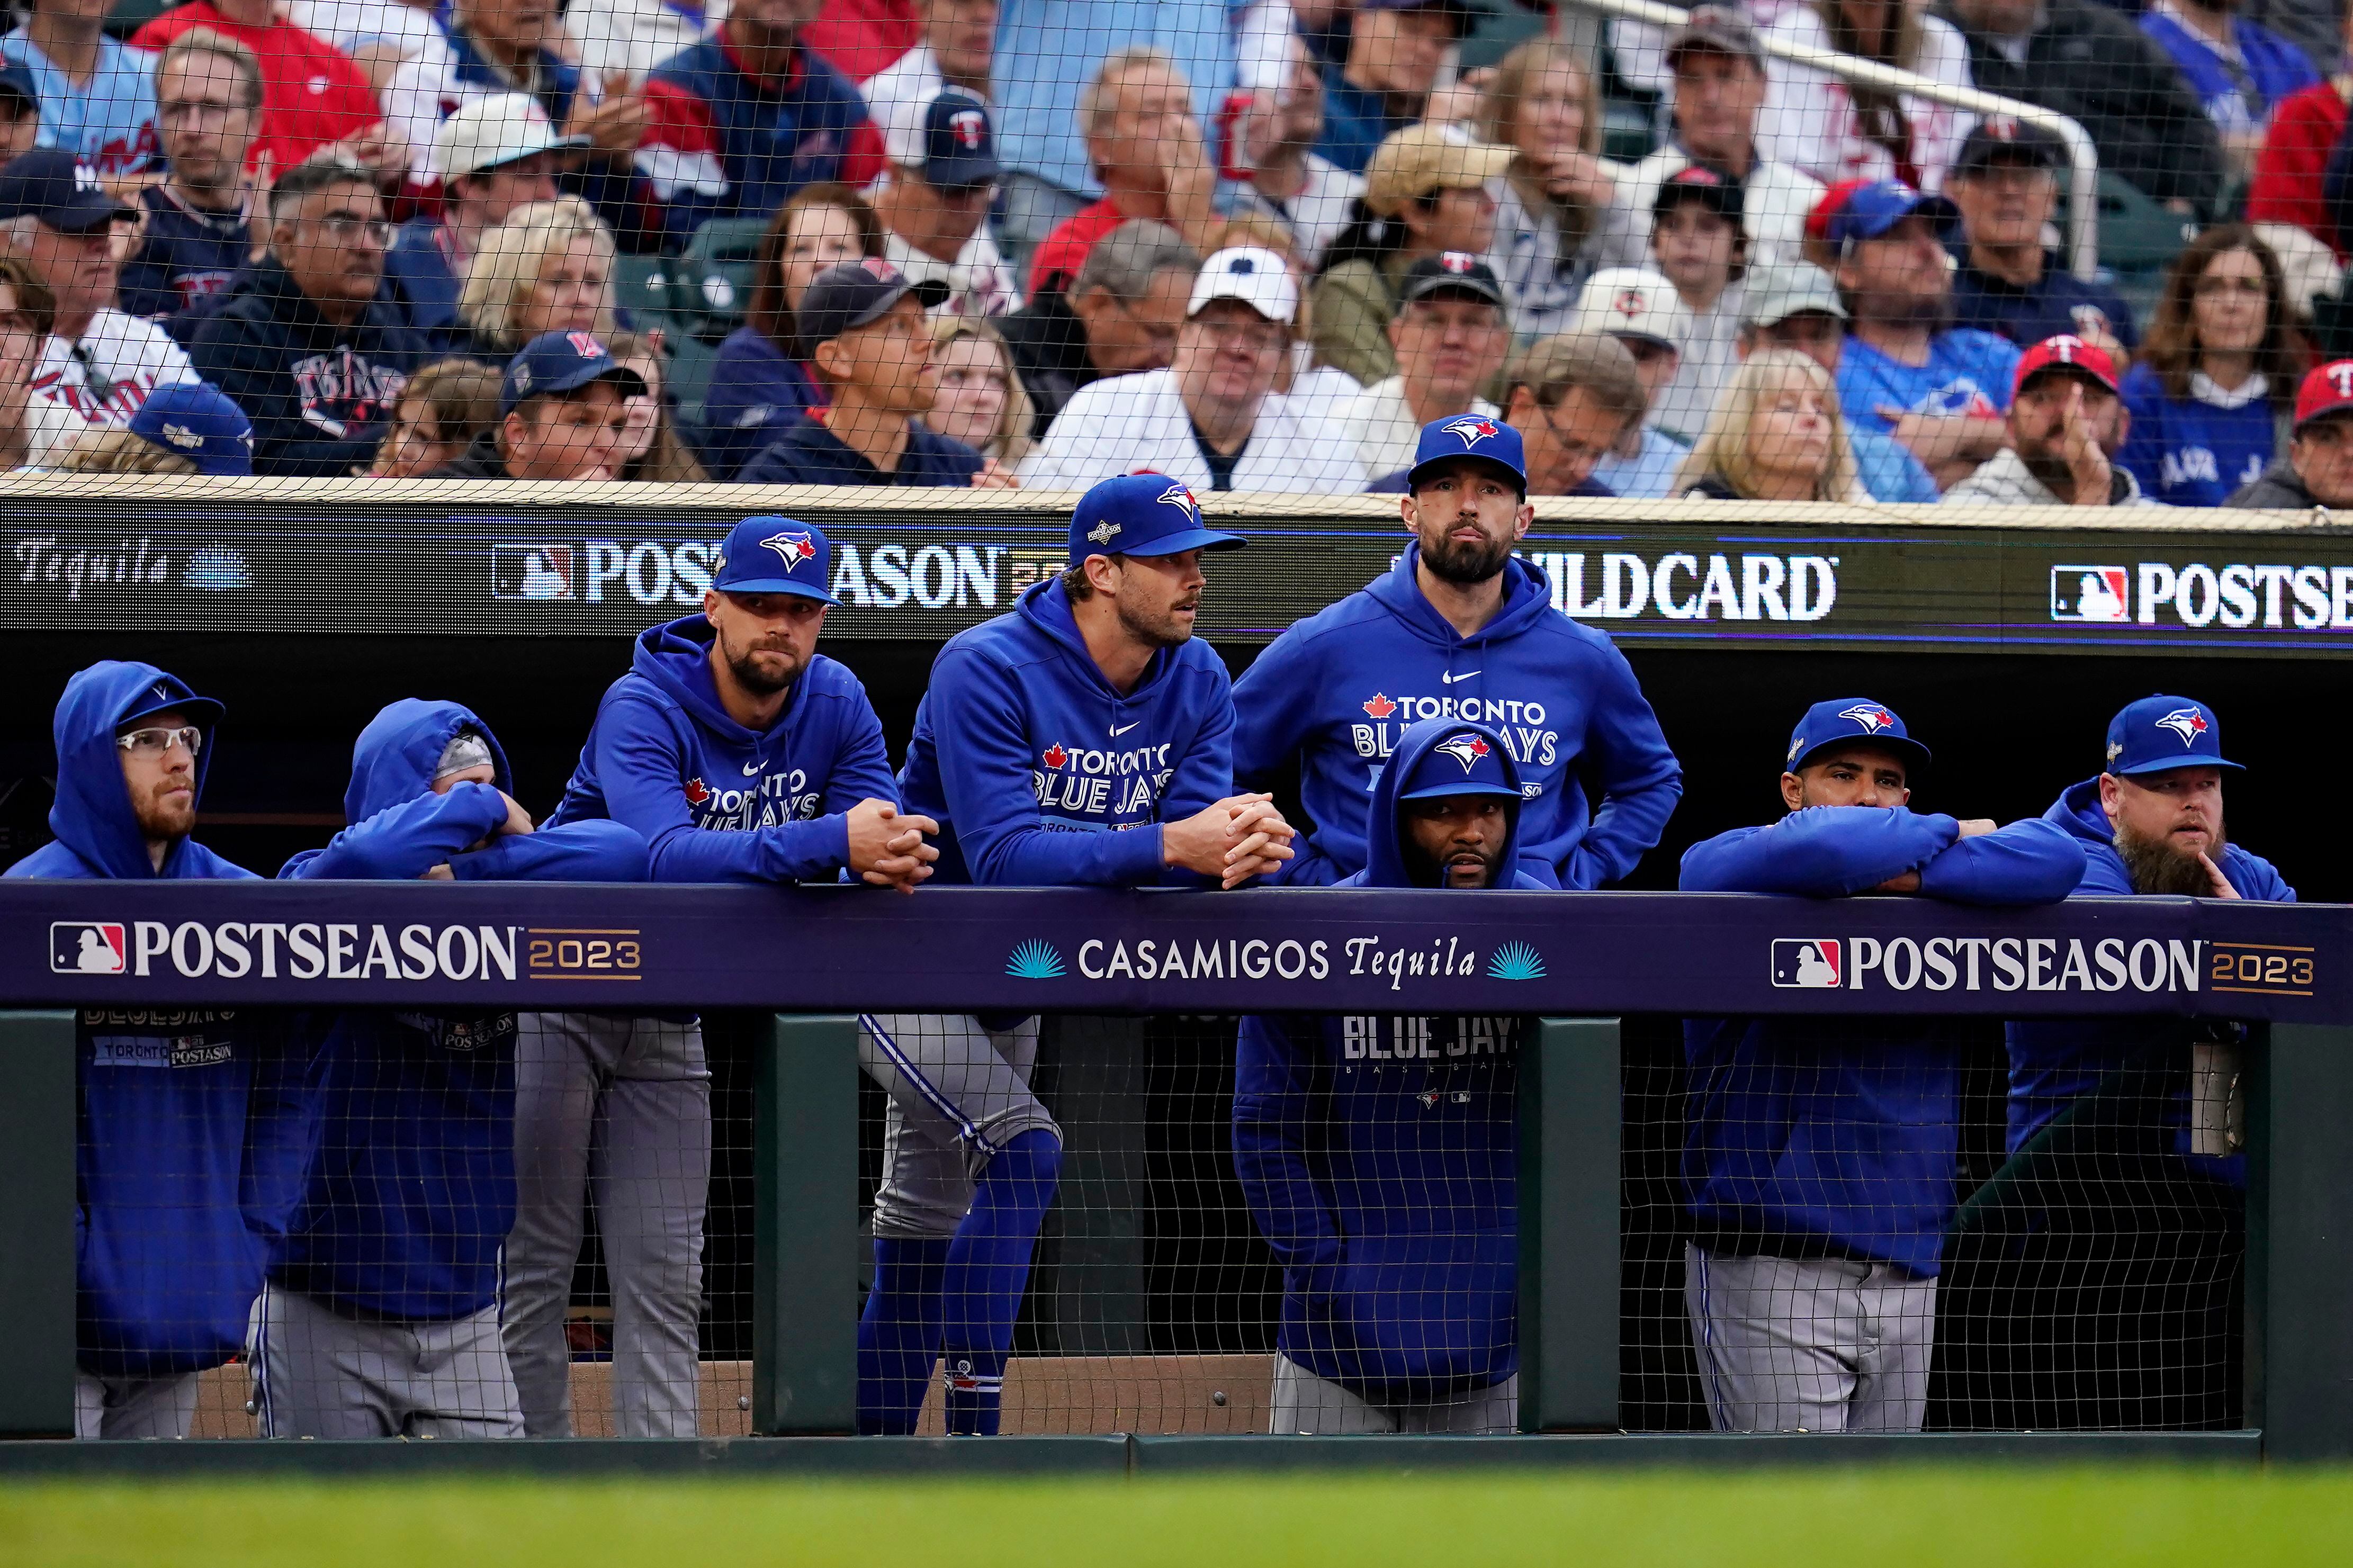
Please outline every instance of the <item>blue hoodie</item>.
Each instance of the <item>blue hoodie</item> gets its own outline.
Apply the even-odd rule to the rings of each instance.
[[[269,1242],[283,1232],[316,1133],[315,1097],[308,1092],[309,1056],[290,1049],[280,1019],[248,1009],[85,1009],[77,1028],[79,1362],[94,1375],[138,1378],[174,1375],[222,1364],[239,1352]],[[175,842],[156,871],[132,809],[114,739],[120,722],[177,700],[208,741],[195,761],[198,801],[213,755],[218,707],[150,664],[106,661],[71,679],[54,717],[58,789],[48,820],[57,839],[9,868],[7,877],[93,879],[250,879],[254,876],[187,838]]]
[[[941,823],[936,881],[1020,886],[1192,884],[1194,878],[1164,866],[1159,824],[1186,818],[1232,795],[1231,742],[1235,707],[1223,661],[1198,637],[1156,652],[1133,689],[1124,695],[1105,678],[1084,645],[1059,576],[1025,589],[1015,610],[955,636],[936,658],[899,783],[902,807]]]
[[[651,879],[666,882],[833,880],[849,861],[846,812],[868,797],[898,801],[881,727],[860,682],[846,667],[819,654],[793,685],[777,720],[765,731],[753,731],[728,716],[707,662],[715,632],[699,614],[648,629],[638,637],[631,671],[609,687],[552,826],[610,818],[634,829],[649,845]]]
[[[2013,1154],[2077,1100],[2095,1090],[2107,1075],[2127,1068],[2187,1073],[2190,1042],[2201,1026],[2178,1018],[2031,1020],[2010,1023],[2006,1031],[2010,1062],[2007,1148]],[[2136,893],[2100,803],[2098,776],[2068,787],[2042,819],[2070,834],[2084,851],[2087,868],[2077,896],[2123,898]],[[2228,843],[2219,863],[2234,889],[2246,900],[2294,903],[2297,895],[2267,860]],[[2186,1099],[2177,1119],[2187,1148]],[[2238,1173],[2234,1166],[2216,1170],[2227,1179]]]
[[[1682,792],[1680,769],[1627,661],[1605,635],[1555,611],[1548,580],[1539,569],[1516,557],[1504,566],[1504,600],[1494,619],[1465,639],[1429,604],[1417,584],[1418,547],[1410,543],[1389,575],[1292,627],[1268,647],[1234,687],[1236,773],[1245,788],[1269,789],[1293,752],[1300,753],[1302,801],[1314,824],[1309,850],[1290,864],[1284,882],[1322,886],[1366,866],[1366,804],[1381,763],[1409,722],[1440,716],[1482,723],[1496,731],[1535,794],[1525,804],[1520,826],[1525,870],[1546,883],[1587,889],[1624,877],[1659,839]],[[1579,772],[1596,776],[1604,797],[1599,813],[1590,815]]]
[[[1690,1079],[1683,1174],[1699,1242],[1718,1253],[1839,1258],[1895,1265],[1921,1279],[1937,1275],[1944,1230],[1956,1206],[1960,1025],[1919,1017],[1690,1018],[1683,1026]],[[1692,847],[1682,860],[1682,889],[1828,897],[1853,895],[1916,870],[1924,896],[1987,907],[2055,902],[2073,891],[2084,872],[2084,852],[2067,833],[2042,820],[2020,821],[1991,834],[1964,839],[1953,816],[1873,807],[1810,807],[1767,826],[1736,830]]]
[[[1258,1224],[1285,1270],[1278,1348],[1293,1362],[1377,1403],[1468,1394],[1516,1372],[1516,1079],[1523,1018],[1291,1015],[1244,1016],[1239,1035],[1233,1132],[1236,1171]],[[1375,790],[1372,813],[1390,828],[1375,841],[1371,865],[1338,886],[1411,888],[1398,832],[1398,784],[1438,740],[1466,728],[1457,721],[1427,721],[1408,730]],[[1540,889],[1546,885],[1523,872],[1504,871],[1506,886]],[[1516,865],[1516,809],[1502,865]]]
[[[513,1111],[515,1016],[512,1011],[466,1016],[353,1009],[310,1016],[329,1053],[324,1130],[300,1210],[269,1268],[271,1280],[348,1312],[402,1321],[450,1321],[480,1310],[496,1298],[501,1249],[514,1215]],[[295,856],[280,874],[286,879],[413,878],[439,862],[462,879],[642,881],[647,865],[643,840],[617,824],[592,822],[499,838],[484,850],[466,850],[506,818],[497,790],[512,788],[507,760],[485,725],[459,704],[404,700],[382,710],[358,738],[345,805],[350,826],[327,848]],[[448,742],[463,729],[480,733],[491,751],[498,786],[461,783],[441,796],[431,794],[431,774]]]

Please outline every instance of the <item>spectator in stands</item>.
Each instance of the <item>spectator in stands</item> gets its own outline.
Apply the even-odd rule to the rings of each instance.
[[[884,229],[885,257],[910,278],[945,284],[949,292],[940,310],[975,319],[1005,315],[1021,303],[1012,270],[1001,257],[985,221],[997,188],[998,164],[987,106],[959,89],[951,89],[924,106],[923,143],[913,163],[893,164],[873,189],[872,206]]]
[[[805,44],[855,82],[862,84],[900,59],[923,39],[920,0],[818,0],[814,18],[802,26]]]
[[[501,373],[474,360],[446,360],[425,365],[404,386],[369,475],[378,478],[422,478],[460,458],[474,441],[498,425]]]
[[[569,195],[519,207],[484,232],[468,264],[457,307],[457,323],[468,335],[464,351],[486,363],[504,364],[530,340],[550,331],[582,331],[603,337],[617,330],[616,249],[612,235],[586,202]]]
[[[571,0],[562,14],[565,33],[577,51],[576,64],[585,79],[601,84],[624,76],[632,88],[640,87],[654,68],[670,58],[705,41],[727,12],[726,0],[713,0],[708,5],[677,4],[670,0]]]
[[[2108,285],[2079,279],[2045,247],[2045,234],[2056,210],[2058,185],[2055,171],[2068,164],[2064,145],[2054,134],[2010,116],[1982,120],[1967,136],[1945,192],[1960,213],[1965,249],[1952,282],[1955,325],[2000,334],[2022,349],[2057,335],[2073,335],[2100,348],[2120,364],[2138,344],[2130,306]]]
[[[1170,368],[1103,378],[1075,393],[1020,471],[1026,488],[1080,491],[1104,479],[1145,468],[1167,474],[1194,491],[1273,491],[1349,495],[1362,489],[1366,479],[1347,438],[1273,392],[1286,363],[1300,300],[1297,282],[1281,256],[1260,247],[1238,247],[1213,253],[1204,264],[1191,293]]]
[[[1326,100],[1324,133],[1316,150],[1338,167],[1352,173],[1365,174],[1379,144],[1419,121],[1449,50],[1469,31],[1471,13],[1456,0],[1355,0],[1345,59],[1330,63],[1325,69]]]
[[[324,158],[296,166],[276,183],[270,195],[271,251],[239,278],[219,310],[198,321],[191,334],[187,363],[240,405],[255,423],[255,472],[272,477],[342,477],[369,465],[408,376],[432,356],[383,287],[384,258],[391,235],[371,171]]]
[[[2149,504],[2129,469],[2117,461],[2132,421],[2118,395],[2119,382],[2112,361],[2104,350],[2063,335],[2032,347],[2021,359],[2007,423],[2011,443],[1945,493],[1947,505],[2066,505],[2087,507]]]
[[[1520,351],[1504,371],[1505,419],[1522,436],[1530,494],[1606,497],[1617,493],[1593,475],[1630,430],[1639,430],[1648,404],[1634,360],[1620,340],[1597,332],[1571,331],[1543,339]]]
[[[1324,96],[1321,72],[1305,41],[1293,34],[1285,43],[1288,62],[1262,143],[1247,150],[1248,179],[1235,187],[1229,210],[1234,216],[1264,215],[1283,225],[1301,260],[1310,270],[1319,266],[1325,250],[1349,221],[1353,203],[1362,195],[1365,182],[1313,150],[1324,132]]]
[[[1737,362],[1736,342],[1745,310],[1746,237],[1742,226],[1743,192],[1737,182],[1703,164],[1692,164],[1661,183],[1654,199],[1651,239],[1653,268],[1671,281],[1689,317],[1674,374],[1653,397],[1654,418],[1672,430],[1687,431],[1706,426]]]
[[[2282,269],[2273,251],[2244,225],[2209,226],[2178,257],[2168,271],[2141,360],[2122,381],[2122,396],[2133,427],[2118,460],[2151,499],[2171,506],[2217,506],[2233,491],[2261,479],[2274,456],[2277,427],[2289,416],[2306,356],[2290,312]]]
[[[49,291],[55,302],[52,331],[32,384],[33,395],[59,405],[53,430],[72,433],[80,426],[121,426],[156,385],[195,378],[186,355],[160,328],[113,308],[118,273],[111,226],[129,213],[71,153],[62,149],[37,148],[0,169],[0,235]]]
[[[106,35],[102,27],[111,8],[110,0],[31,0],[24,25],[0,38],[0,58],[28,71],[41,115],[37,144],[63,149],[95,171],[113,193],[129,201],[149,176],[159,149],[151,59]]]
[[[2329,246],[2340,265],[2348,258],[2324,196],[2324,183],[2330,154],[2346,130],[2348,102],[2353,102],[2353,71],[2345,68],[2341,51],[2336,75],[2300,89],[2280,101],[2272,116],[2248,195],[2245,217],[2249,224],[2282,223],[2303,228]],[[2347,7],[2340,19],[2345,48],[2353,51],[2353,7]]]
[[[1594,252],[1601,266],[1643,265],[1651,256],[1649,230],[1656,188],[1668,177],[1696,162],[1738,179],[1744,191],[1743,222],[1753,266],[1799,258],[1805,216],[1823,195],[1823,184],[1779,155],[1786,143],[1773,127],[1760,132],[1759,115],[1768,86],[1765,56],[1753,24],[1734,6],[1706,5],[1694,7],[1685,25],[1666,37],[1665,58],[1672,71],[1674,137],[1619,179],[1620,197],[1611,209],[1612,226]]]
[[[636,372],[619,363],[596,337],[578,331],[553,331],[532,339],[513,358],[501,376],[499,424],[477,437],[461,456],[424,477],[551,481],[603,479],[611,476],[628,427],[627,399],[647,395],[650,390]]]
[[[1509,149],[1465,140],[1440,127],[1419,123],[1385,140],[1366,167],[1366,188],[1355,220],[1332,242],[1314,286],[1314,341],[1319,359],[1369,386],[1397,373],[1388,334],[1406,271],[1418,260],[1451,252],[1484,256],[1493,247],[1496,204],[1488,187],[1509,170],[1514,155]]]
[[[2238,15],[2242,0],[2158,0],[2140,16],[2139,26],[2167,53],[2217,128],[2226,160],[2234,176],[2243,176],[2253,170],[2274,110],[2285,97],[2320,80],[2320,73],[2300,49],[2272,30]]]
[[[998,322],[1036,414],[1035,436],[1042,439],[1050,422],[1075,394],[1103,377],[1165,368],[1173,361],[1201,257],[1173,227],[1147,219],[1129,219],[1096,243],[1068,288],[1033,295],[1026,306]]]
[[[406,306],[410,324],[439,346],[451,348],[462,335],[457,314],[462,279],[484,233],[522,206],[554,200],[556,163],[566,145],[543,110],[526,93],[501,93],[480,96],[457,109],[438,129],[434,153],[443,181],[439,217],[418,217],[403,226],[386,261],[387,273]]]
[[[1208,249],[1215,239],[1218,219],[1212,202],[1215,176],[1192,106],[1192,88],[1171,57],[1163,49],[1140,46],[1113,52],[1102,61],[1078,107],[1089,159],[1106,194],[1048,234],[1029,260],[1029,296],[1069,287],[1094,244],[1127,220],[1142,217],[1169,224],[1198,248]]]
[[[158,54],[182,35],[199,26],[224,34],[248,47],[260,61],[265,89],[259,128],[248,155],[248,169],[259,169],[266,158],[269,170],[281,174],[322,151],[333,161],[355,164],[388,182],[407,165],[408,147],[386,129],[368,78],[340,50],[279,15],[271,0],[189,0],[144,23],[132,38],[133,47]]]
[[[614,332],[603,340],[617,364],[636,374],[648,388],[644,394],[623,398],[624,430],[613,456],[614,468],[609,477],[631,482],[703,483],[709,477],[678,434],[668,388],[663,331],[657,330],[648,332]]]
[[[861,92],[884,143],[885,155],[893,165],[921,165],[926,155],[928,110],[936,99],[953,89],[987,105],[991,102],[992,72],[999,13],[998,0],[917,0],[921,37],[912,48],[861,84]]]
[[[1567,327],[1593,253],[1605,233],[1622,226],[1612,217],[1619,198],[1616,180],[1599,156],[1602,124],[1598,91],[1590,71],[1558,42],[1540,37],[1520,45],[1504,58],[1482,96],[1476,131],[1482,141],[1514,151],[1510,171],[1499,184],[1493,263],[1511,291],[1514,331],[1525,341],[1551,335]]]
[[[1417,261],[1406,271],[1388,335],[1399,370],[1334,408],[1330,418],[1342,434],[1354,441],[1357,458],[1368,476],[1398,473],[1411,466],[1421,430],[1433,421],[1465,414],[1489,419],[1501,418],[1501,410],[1479,395],[1502,367],[1513,340],[1502,283],[1483,258],[1450,252]]]
[[[934,359],[939,370],[940,391],[923,423],[935,433],[970,447],[1008,471],[1016,471],[1034,445],[1035,411],[1015,369],[1009,350],[995,327],[986,321],[936,316],[932,321]]]
[[[1709,422],[1678,472],[1673,489],[1684,498],[1799,502],[1856,502],[1869,499],[1856,476],[1852,456],[1844,440],[1834,378],[1811,357],[1791,350],[1769,349],[1743,359],[1724,388]]]
[[[939,397],[939,374],[925,313],[941,303],[946,285],[907,278],[884,259],[838,264],[817,276],[805,294],[796,320],[812,366],[828,389],[828,404],[789,426],[740,470],[739,482],[997,488],[1010,484],[1010,475],[970,447],[930,430],[922,421]]]
[[[218,300],[251,258],[253,199],[245,174],[245,157],[259,125],[262,82],[259,61],[243,44],[199,28],[175,39],[154,67],[157,113],[169,170],[165,182],[141,189],[135,198],[142,211],[138,245],[123,265],[117,291],[124,311],[156,321]]]
[[[1743,362],[1767,349],[1790,349],[1807,355],[1835,377],[1843,357],[1845,310],[1828,275],[1813,264],[1802,261],[1751,276],[1738,352]],[[1854,458],[1859,480],[1871,499],[1890,503],[1935,504],[1941,499],[1934,479],[1910,451],[1888,434],[1848,425],[1841,415],[1842,434]]]
[[[702,460],[713,479],[730,480],[746,460],[808,410],[824,406],[828,394],[803,357],[792,315],[800,297],[816,274],[842,262],[883,255],[884,242],[880,222],[866,200],[843,184],[828,182],[804,187],[786,201],[764,233],[755,252],[751,296],[744,322],[721,343],[704,400]]]
[[[855,87],[839,69],[798,42],[797,32],[814,13],[813,0],[735,0],[716,35],[656,67],[643,91],[650,122],[638,149],[638,162],[659,209],[667,243],[682,248],[696,228],[713,217],[754,216],[773,213],[800,186],[830,180],[862,187],[880,174],[886,161],[882,142]],[[789,142],[778,126],[795,129]]]
[[[1981,331],[1951,328],[1950,268],[1935,225],[1955,216],[1951,203],[1893,181],[1844,186],[1827,196],[1822,236],[1836,262],[1833,273],[1849,316],[1851,334],[1838,373],[1843,414],[1852,426],[1890,433],[1911,451],[1947,489],[2004,445],[2003,423],[2019,350],[2007,341]]]
[[[2185,213],[2211,211],[2225,181],[2217,131],[2163,50],[2116,10],[2092,0],[1947,0],[1945,14],[1960,30],[1968,47],[1969,75],[1978,89],[2052,110],[2075,120],[2094,140],[2103,171],[2115,173],[2152,197]]]
[[[424,59],[447,64],[450,58],[448,35],[438,17],[445,8],[434,0],[284,0],[280,7],[289,21],[347,54],[379,94],[387,89],[399,67],[412,59]]]
[[[38,144],[41,128],[40,101],[31,71],[26,67],[10,62],[0,64],[0,165]]]
[[[1644,400],[1644,416],[1627,426],[1619,440],[1594,470],[1594,478],[1616,495],[1635,500],[1667,496],[1692,439],[1682,431],[1660,426],[1661,393],[1675,375],[1690,318],[1669,279],[1646,268],[1606,268],[1589,278],[1580,296],[1574,332],[1609,336],[1624,347],[1634,363]]]
[[[1942,104],[1875,88],[1854,86],[1817,68],[1775,58],[1767,66],[1770,84],[1761,116],[1775,145],[1789,162],[1827,184],[1849,179],[1897,180],[1933,192],[1940,187],[1969,121],[1965,113]],[[1785,6],[1765,31],[1767,40],[1851,55],[1915,72],[1947,88],[1971,88],[1968,47],[1951,24],[1905,0],[1811,0]]]
[[[2273,464],[2261,479],[2234,491],[2222,504],[2232,509],[2353,510],[2353,361],[2337,360],[2316,367],[2306,375],[2299,391],[2287,455]]]
[[[85,423],[60,404],[33,395],[33,383],[50,337],[55,315],[55,298],[25,260],[13,257],[0,257],[0,473],[32,466],[68,443]]]

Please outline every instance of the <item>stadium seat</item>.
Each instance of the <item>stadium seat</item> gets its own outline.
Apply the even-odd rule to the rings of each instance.
[[[617,259],[615,280],[618,307],[627,311],[639,331],[657,327],[670,327],[678,335],[670,312],[669,295],[670,275],[678,270],[678,263],[661,256],[622,255]]]
[[[680,418],[698,429],[702,421],[702,408],[715,366],[717,349],[683,330],[670,334],[664,339],[669,356],[668,374],[671,394]]]
[[[755,254],[766,222],[765,218],[712,220],[695,232],[682,258],[670,269],[669,312],[696,336],[714,344],[743,322],[749,301]]]
[[[1545,16],[1511,0],[1465,0],[1471,24],[1460,45],[1460,68],[1464,72],[1494,67],[1514,47],[1545,32]]]

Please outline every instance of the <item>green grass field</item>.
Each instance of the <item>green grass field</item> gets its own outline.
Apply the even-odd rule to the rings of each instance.
[[[2353,1562],[2353,1474],[2157,1468],[1958,1470],[1903,1467],[1838,1471],[1588,1473],[982,1484],[932,1482],[26,1485],[0,1491],[0,1564],[63,1568],[135,1563],[140,1568],[321,1568],[381,1564],[401,1568],[724,1568],[769,1563],[853,1564],[860,1568],[1158,1568],[1158,1564],[1386,1566],[1652,1563],[1712,1568],[1858,1563],[1900,1568],[1950,1564],[2180,1564],[2204,1568]]]

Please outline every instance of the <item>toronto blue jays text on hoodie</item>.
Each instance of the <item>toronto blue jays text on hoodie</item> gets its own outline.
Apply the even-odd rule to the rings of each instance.
[[[1919,1279],[1936,1276],[1944,1230],[1955,1206],[1960,1025],[1919,1017],[1691,1018],[1683,1026],[1690,1077],[1683,1174],[1699,1243],[1718,1254],[1832,1257],[1898,1266]],[[1683,890],[1836,897],[1865,892],[1910,871],[1918,873],[1922,896],[1993,907],[2055,902],[2073,891],[2084,872],[2084,852],[2065,831],[2036,818],[1968,838],[1953,817],[1894,808],[1821,806],[1795,812],[1768,826],[1735,830],[1692,847],[1682,862]]]
[[[1382,763],[1408,725],[1426,718],[1456,718],[1493,728],[1518,766],[1526,795],[1518,831],[1525,870],[1565,888],[1589,889],[1624,877],[1659,839],[1681,794],[1681,771],[1628,663],[1606,636],[1557,612],[1542,570],[1516,557],[1504,564],[1503,603],[1492,621],[1466,639],[1430,605],[1418,586],[1419,547],[1409,543],[1395,569],[1367,588],[1292,626],[1261,654],[1234,687],[1236,774],[1245,788],[1269,788],[1293,752],[1300,756],[1302,802],[1313,822],[1308,848],[1289,865],[1282,881],[1324,885],[1364,868],[1368,795]],[[1590,812],[1578,773],[1598,778],[1603,801]]]
[[[1231,794],[1232,691],[1222,660],[1198,638],[1156,651],[1134,687],[1124,695],[1105,678],[1084,645],[1059,576],[1026,589],[1015,609],[951,638],[935,660],[899,783],[902,807],[941,823],[936,880],[1018,886],[1189,884],[1191,878],[1165,867],[1159,825],[1189,817]]]
[[[849,861],[845,813],[866,798],[898,801],[881,727],[860,680],[839,662],[818,654],[793,684],[777,719],[765,731],[754,731],[731,719],[720,700],[709,662],[715,632],[697,615],[648,629],[638,637],[631,670],[608,689],[552,826],[609,818],[634,829],[648,844],[653,880],[667,882],[831,880]]]
[[[77,1031],[77,1154],[78,1361],[84,1371],[107,1377],[161,1378],[222,1364],[239,1352],[270,1243],[284,1232],[317,1131],[309,1054],[293,1047],[281,1016],[241,1008],[142,1009],[90,1005],[79,1009]],[[154,867],[130,802],[115,736],[121,721],[181,700],[185,716],[213,739],[217,708],[152,665],[105,661],[73,677],[56,712],[57,795],[48,820],[56,840],[9,868],[7,877],[90,879],[250,879],[255,875],[184,837]],[[54,959],[99,976],[123,973],[122,927],[98,922],[52,935],[75,945]],[[195,760],[197,801],[215,751],[208,742]]]
[[[1486,1388],[1516,1372],[1516,1077],[1525,1021],[1518,1016],[1246,1016],[1239,1031],[1233,1126],[1235,1168],[1258,1225],[1285,1270],[1278,1348],[1292,1362],[1376,1402],[1433,1398]],[[1375,793],[1370,819],[1386,826],[1374,839],[1371,864],[1339,887],[1412,887],[1398,838],[1397,792],[1424,752],[1458,727],[1432,722],[1413,727]],[[1515,871],[1516,815],[1502,864],[1509,886],[1542,890],[1546,884]]]
[[[480,1310],[495,1299],[500,1252],[515,1214],[513,1128],[515,1015],[511,1011],[469,1014],[352,1009],[308,1016],[328,1054],[324,1123],[301,1208],[269,1270],[271,1280],[347,1312],[405,1321],[449,1321]],[[472,713],[455,703],[405,700],[389,705],[360,735],[344,805],[349,826],[325,848],[295,857],[280,874],[288,879],[410,879],[445,862],[459,880],[639,881],[646,873],[644,841],[621,825],[596,820],[479,843],[505,822],[512,775],[497,741]],[[467,730],[482,737],[493,758],[496,785],[464,782],[435,795],[431,778],[449,741]]]
[[[2176,1108],[2168,1114],[2187,1149],[2187,1081],[2192,1039],[2203,1025],[2178,1017],[2021,1020],[2006,1029],[2010,1062],[2007,1147],[2014,1154],[2057,1117],[2114,1074],[2129,1069],[2180,1079]],[[2085,852],[2086,868],[2076,897],[2126,897],[2137,892],[2122,858],[2113,845],[2113,829],[2101,805],[2098,776],[2071,785],[2045,813],[2042,821],[2070,834]],[[2227,844],[2217,863],[2242,899],[2293,903],[2298,896],[2269,862],[2234,844]],[[2215,1169],[2227,1179],[2241,1173],[2233,1165]]]

